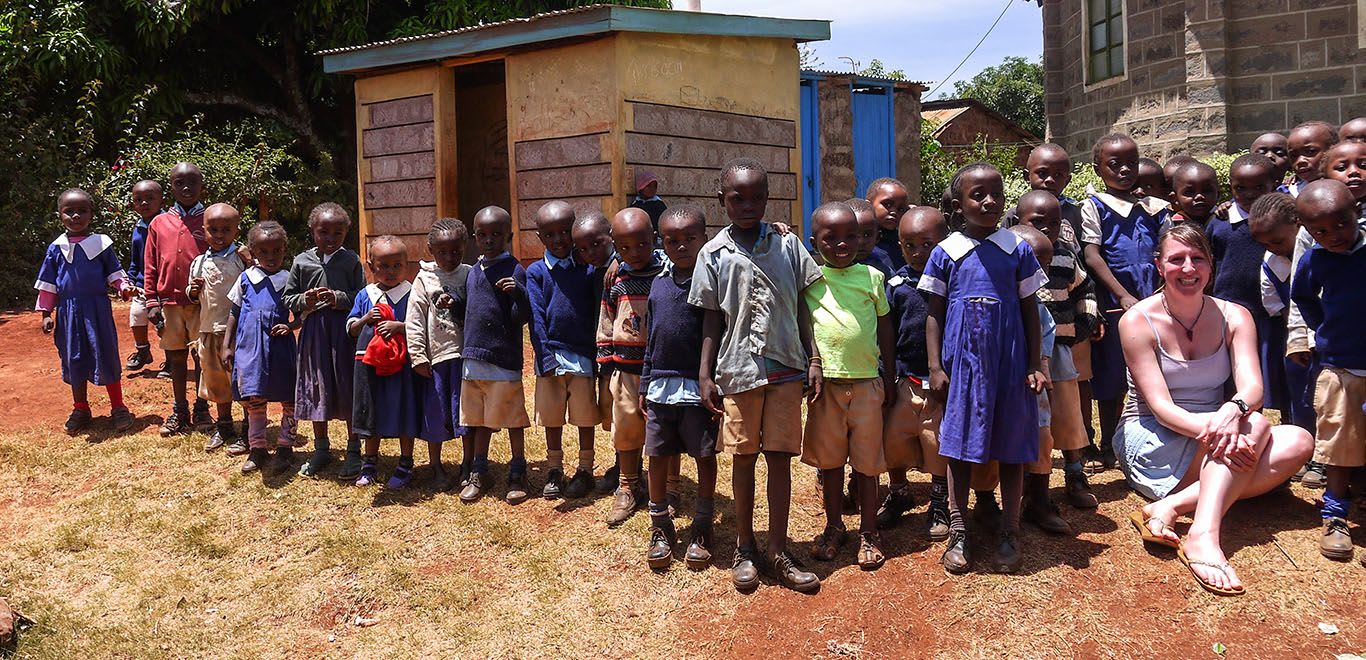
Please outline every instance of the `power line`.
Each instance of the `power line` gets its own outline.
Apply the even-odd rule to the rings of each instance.
[[[999,15],[977,43],[950,73],[943,79],[936,86],[930,93],[922,98],[930,98],[941,87],[949,81],[953,79],[953,77],[984,42],[1001,20],[1012,4],[1015,0],[1006,0],[1005,5]]]

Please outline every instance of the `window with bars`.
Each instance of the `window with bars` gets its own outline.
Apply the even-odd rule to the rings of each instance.
[[[1124,49],[1124,0],[1088,0],[1088,10],[1087,14],[1088,32],[1087,46],[1088,52],[1088,83],[1095,83],[1123,75],[1125,70]]]

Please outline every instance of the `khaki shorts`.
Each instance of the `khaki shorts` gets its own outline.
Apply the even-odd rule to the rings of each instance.
[[[723,418],[719,448],[730,454],[751,455],[766,451],[798,455],[802,452],[802,428],[800,411],[804,386],[802,380],[776,385],[767,385],[723,397]]]
[[[460,411],[460,425],[470,427],[481,427],[494,429],[523,428],[530,426],[530,421],[526,411],[524,392],[522,381],[464,380],[461,386]]]
[[[1093,374],[1091,361],[1092,349],[1092,342],[1084,338],[1080,338],[1071,348],[1074,365],[1078,373],[1077,381],[1087,381],[1091,380]],[[1107,332],[1111,331],[1111,328],[1107,328]]]
[[[596,377],[597,385],[597,398],[598,414],[602,428],[606,431],[612,431],[613,409],[613,400],[610,387],[611,380],[610,375],[604,375]]]
[[[947,463],[938,453],[938,434],[943,415],[943,405],[930,397],[924,387],[908,378],[902,378],[898,383],[898,398],[888,416],[883,433],[883,451],[888,469],[921,468],[925,473],[935,475],[946,475]]]
[[[144,294],[139,289],[139,293],[132,298],[130,302],[129,313],[129,327],[145,327],[149,325],[149,321],[147,316],[146,299]]]
[[[592,376],[563,374],[559,375],[550,374],[536,377],[534,398],[535,424],[542,427],[557,428],[568,424],[578,427],[593,427],[599,423],[599,411],[596,399],[596,383]]]
[[[198,388],[198,397],[215,403],[230,403],[233,399],[231,372],[221,360],[218,354],[224,342],[224,335],[219,333],[201,333],[197,342],[197,353],[199,357],[200,373]]]
[[[161,349],[169,351],[176,351],[187,350],[190,342],[198,338],[200,333],[199,326],[199,305],[191,304],[189,305],[165,305],[161,307],[164,320],[164,327],[159,331]]]
[[[1053,386],[1049,393],[1053,442],[1052,447],[1058,450],[1075,450],[1085,448],[1089,443],[1082,415],[1079,386],[1078,380],[1067,380],[1065,381],[1053,381]]]
[[[847,462],[857,473],[868,476],[876,476],[886,471],[886,463],[883,456],[883,405],[885,389],[881,378],[852,380],[842,379],[826,379],[823,383],[821,397],[809,404],[802,449],[802,461],[818,469],[842,468]]]
[[[1326,366],[1320,372],[1315,385],[1314,404],[1317,420],[1314,461],[1336,467],[1357,467],[1366,465],[1366,412],[1362,409],[1366,400],[1366,378],[1354,375],[1344,369]]]
[[[616,451],[636,451],[645,448],[646,417],[639,405],[640,393],[640,376],[617,370],[611,374],[609,388],[611,393],[613,426],[612,431],[613,444]]]

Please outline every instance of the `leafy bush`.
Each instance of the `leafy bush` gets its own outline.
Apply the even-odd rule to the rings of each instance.
[[[1074,163],[1072,180],[1064,191],[1067,196],[1079,200],[1084,199],[1087,195],[1088,187],[1093,190],[1104,190],[1104,185],[1090,161]],[[1228,185],[1230,168],[1233,160],[1245,152],[1241,152],[1233,154],[1223,154],[1217,153],[1198,158],[1202,162],[1208,164],[1215,170],[1220,188],[1221,200],[1228,201],[1231,197],[1231,192]]]
[[[942,196],[956,171],[964,165],[979,161],[990,163],[1001,171],[1006,185],[1007,204],[1013,206],[1019,197],[1029,190],[1022,173],[1016,168],[1016,147],[999,147],[987,142],[984,137],[969,147],[948,149],[933,136],[938,124],[922,120],[921,129],[921,204],[938,207]]]

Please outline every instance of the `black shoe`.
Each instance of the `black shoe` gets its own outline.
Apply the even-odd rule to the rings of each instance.
[[[1003,513],[994,495],[987,497],[980,497],[976,499],[974,509],[974,520],[978,523],[985,526],[992,527],[996,526],[1000,523]]]
[[[508,482],[507,491],[505,495],[505,501],[509,504],[515,505],[524,502],[529,496],[526,475],[522,473],[511,473],[508,477]]]
[[[338,479],[345,481],[353,481],[358,478],[363,467],[363,459],[359,451],[360,450],[352,451],[348,449],[341,467],[338,474]]]
[[[619,485],[620,474],[619,473],[619,466],[615,465],[610,468],[597,480],[595,489],[598,494],[606,494],[614,492]]]
[[[1072,535],[1073,531],[1068,523],[1061,517],[1059,506],[1044,494],[1037,494],[1033,497],[1026,496],[1021,512],[1021,519],[1036,526],[1047,533],[1055,535]]]
[[[117,432],[122,432],[131,428],[135,421],[133,416],[127,407],[123,407],[113,409],[111,414],[113,429]]]
[[[755,589],[759,584],[759,574],[756,564],[757,549],[752,546],[737,546],[735,553],[732,568],[732,584],[739,591],[746,592]]]
[[[125,371],[136,371],[152,363],[153,358],[150,347],[137,349],[129,357],[124,367]]]
[[[290,446],[278,446],[270,469],[271,474],[276,475],[285,474],[293,470],[293,448]]]
[[[249,452],[248,457],[241,467],[241,473],[245,475],[256,471],[260,469],[271,459],[268,450],[264,448],[251,448]]]
[[[579,469],[574,474],[565,486],[562,492],[562,496],[566,499],[581,499],[587,496],[594,488],[594,480],[591,470]]]
[[[472,472],[459,496],[462,502],[468,504],[478,501],[492,484],[492,480],[486,472]]]
[[[187,434],[191,432],[191,426],[188,412],[179,410],[174,410],[165,420],[160,428],[159,432],[162,437],[167,437]]]
[[[214,428],[215,421],[210,412],[208,402],[202,399],[197,399],[194,404],[191,419],[191,425],[194,431],[206,433],[210,431]]]
[[[315,448],[310,457],[301,467],[299,471],[300,476],[308,478],[317,477],[326,467],[332,463],[333,458],[327,445],[319,446],[315,443]]]
[[[948,539],[950,535],[949,512],[946,502],[931,500],[928,513],[927,535],[931,541],[936,542]]]
[[[784,550],[772,558],[767,564],[771,577],[775,578],[784,586],[800,593],[812,593],[820,588],[820,578],[815,574],[805,570],[801,563]]]
[[[663,525],[657,524],[651,528],[651,537],[646,556],[647,564],[652,570],[666,570],[672,562],[673,556],[673,546],[676,542],[676,532],[671,521]],[[669,520],[666,516],[663,520]]]
[[[557,499],[561,497],[563,490],[563,472],[559,469],[551,469],[547,475],[546,482],[541,493],[544,499]]]
[[[92,414],[88,408],[84,409],[74,408],[63,426],[67,434],[74,435],[89,427],[92,421]]]
[[[962,531],[950,530],[947,547],[941,557],[941,563],[946,571],[952,574],[959,575],[967,573],[971,568],[971,557],[969,552],[966,533]]]
[[[1086,475],[1082,473],[1065,475],[1065,492],[1068,503],[1074,508],[1086,510],[1097,508],[1098,502],[1089,485]]]
[[[992,567],[996,572],[1011,574],[1018,571],[1022,562],[1022,554],[1020,553],[1018,541],[1014,532],[1006,531],[1001,534],[999,543],[992,559]]]
[[[877,512],[876,523],[878,529],[890,529],[895,527],[905,513],[913,508],[915,504],[908,486],[900,488],[891,489]]]
[[[709,547],[712,534],[712,525],[710,521],[694,521],[691,530],[691,541],[685,553],[685,562],[689,569],[696,570],[704,570],[711,564],[712,556]]]
[[[1310,489],[1322,489],[1326,487],[1326,473],[1323,465],[1316,462],[1310,461],[1307,465],[1306,471],[1300,480],[1303,486]]]

